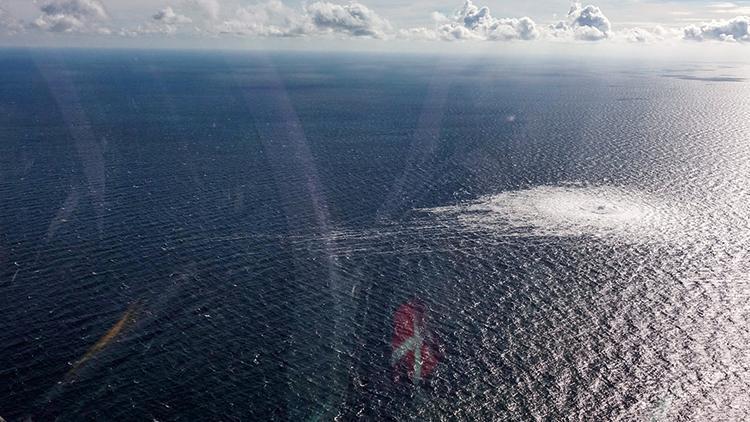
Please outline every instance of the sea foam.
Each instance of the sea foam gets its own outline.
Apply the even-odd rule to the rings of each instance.
[[[641,236],[658,235],[661,228],[665,226],[673,227],[677,220],[673,215],[674,210],[658,198],[640,191],[612,186],[595,186],[566,185],[562,186],[542,186],[484,196],[475,201],[449,206],[433,208],[428,211],[437,215],[456,218],[461,224],[474,228],[489,229],[498,234],[511,235],[542,235],[574,236],[581,235],[606,236]]]

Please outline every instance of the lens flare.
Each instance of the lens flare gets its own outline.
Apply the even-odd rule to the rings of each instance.
[[[122,331],[133,323],[135,319],[135,315],[140,307],[140,302],[135,302],[130,306],[119,320],[80,358],[73,365],[67,376],[68,378],[72,376],[89,360],[108,346],[113,340],[117,338]]]

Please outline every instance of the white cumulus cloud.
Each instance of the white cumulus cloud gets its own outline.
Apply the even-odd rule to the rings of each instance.
[[[613,35],[611,22],[604,14],[599,7],[592,5],[588,5],[584,7],[579,3],[573,3],[568,13],[565,21],[561,21],[553,25],[549,28],[553,36],[563,38],[573,38],[578,40],[591,41],[597,41],[609,38]]]
[[[189,17],[177,12],[170,6],[166,6],[155,13],[150,17],[149,21],[134,28],[124,28],[119,31],[119,35],[127,37],[136,37],[140,35],[151,35],[155,34],[168,35],[173,35],[186,25],[193,23],[193,20]]]
[[[631,28],[618,32],[618,36],[631,43],[655,43],[670,40],[679,39],[680,35],[680,31],[673,28],[666,28],[658,25],[652,28],[641,28],[639,27]]]
[[[189,17],[176,13],[172,8],[168,6],[160,10],[152,16],[153,20],[167,25],[175,25],[191,23],[193,21]]]
[[[683,29],[683,38],[687,40],[699,41],[710,40],[730,42],[746,42],[750,41],[750,17],[744,16],[739,16],[732,19],[726,20],[716,20],[711,22],[688,26]]]
[[[392,29],[390,23],[362,4],[354,2],[344,5],[327,2],[316,2],[308,5],[305,9],[306,14],[310,21],[317,30],[323,32],[341,33],[359,37],[385,38],[387,33]]]
[[[476,38],[490,40],[532,40],[539,36],[534,21],[527,17],[518,18],[496,18],[492,16],[488,6],[478,7],[470,0],[466,0],[462,8],[456,11],[451,22],[438,27],[438,32],[441,38],[448,39]],[[470,32],[468,34],[464,29]]]
[[[370,9],[360,3],[339,4],[327,2],[316,2],[308,5],[300,12],[288,7],[278,0],[270,0],[264,3],[260,3],[238,9],[233,18],[223,22],[218,26],[219,32],[245,35],[286,37],[316,35],[341,35],[353,37],[386,38],[392,31],[390,23]]]
[[[302,14],[286,6],[280,0],[269,0],[269,1],[248,6],[237,9],[233,18],[224,21],[217,27],[219,32],[226,33],[266,37],[275,36],[283,37],[303,35],[311,30],[305,23]]]
[[[109,18],[105,8],[99,0],[51,0],[43,3],[40,7],[41,15],[31,23],[33,27],[47,31],[54,32],[87,32],[108,33],[109,29],[100,24]]]
[[[470,39],[483,40],[498,40],[502,41],[517,40],[532,40],[539,37],[539,32],[534,21],[528,17],[514,18],[495,18],[487,6],[479,7],[470,0],[466,0],[463,6],[454,13],[451,17],[447,17],[437,12],[433,13],[432,17],[437,26],[434,30],[423,28],[413,28],[401,31],[400,35],[405,38],[412,36],[421,39],[466,40]]]

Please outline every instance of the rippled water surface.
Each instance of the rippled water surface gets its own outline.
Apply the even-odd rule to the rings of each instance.
[[[221,54],[38,50],[0,52],[0,415],[7,419],[186,420],[483,420],[744,420],[750,418],[750,88],[745,65],[641,63],[419,58],[384,56]],[[422,303],[438,365],[416,385],[391,366],[394,313],[404,303]]]

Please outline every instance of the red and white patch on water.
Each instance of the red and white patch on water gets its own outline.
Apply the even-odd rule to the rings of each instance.
[[[398,382],[404,371],[413,384],[417,384],[428,377],[433,371],[437,365],[438,361],[437,351],[428,328],[424,305],[416,301],[410,301],[400,306],[394,316],[394,333],[392,341],[392,350],[391,365],[394,369],[395,378]]]

